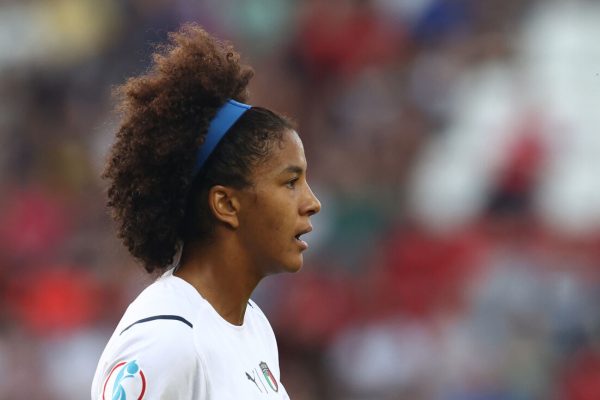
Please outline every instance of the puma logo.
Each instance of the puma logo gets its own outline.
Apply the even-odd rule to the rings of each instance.
[[[254,383],[261,393],[262,393],[262,391],[257,383],[255,378],[251,376],[247,371],[246,373],[246,377],[251,381]]]

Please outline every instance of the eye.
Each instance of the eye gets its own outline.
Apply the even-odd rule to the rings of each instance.
[[[291,189],[294,189],[296,185],[297,180],[298,182],[298,177],[295,177],[286,183],[286,186]]]

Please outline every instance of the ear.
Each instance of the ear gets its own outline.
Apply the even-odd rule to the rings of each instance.
[[[217,219],[234,229],[237,229],[239,225],[239,218],[238,214],[240,207],[240,203],[235,190],[232,188],[220,185],[216,185],[211,187],[208,194],[208,204],[213,214]]]

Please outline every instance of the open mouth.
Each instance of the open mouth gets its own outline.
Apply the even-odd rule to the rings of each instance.
[[[311,231],[309,230],[300,232],[297,234],[295,236],[296,239],[300,240],[301,236],[302,236],[308,233],[309,232]]]
[[[312,226],[310,226],[305,229],[304,229],[294,236],[295,240],[300,247],[304,250],[308,248],[308,246],[307,242],[301,239],[301,236],[312,231]]]

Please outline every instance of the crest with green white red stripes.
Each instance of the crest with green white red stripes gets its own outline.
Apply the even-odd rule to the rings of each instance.
[[[259,365],[268,384],[274,392],[278,392],[278,385],[277,381],[271,372],[266,362],[261,362]]]

